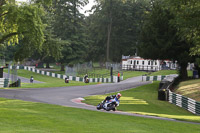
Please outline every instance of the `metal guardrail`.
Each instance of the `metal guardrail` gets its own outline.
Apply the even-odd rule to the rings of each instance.
[[[190,98],[183,96],[179,94],[174,93],[170,91],[169,92],[169,102],[176,105],[189,111],[193,113],[194,114],[200,115],[200,102],[198,102]]]
[[[163,92],[159,94],[162,95],[160,97],[162,98],[159,100],[164,100],[168,101],[173,104],[185,109],[188,110],[188,111],[194,113],[192,114],[200,115],[200,102],[196,101],[192,99],[173,92],[171,92],[172,86],[175,79],[176,78],[171,77],[171,78],[169,77],[168,79],[164,79],[164,81],[161,81],[159,88],[160,92]],[[159,93],[159,91],[157,92]]]
[[[157,76],[142,76],[142,81],[160,81],[162,80],[167,76],[163,75],[159,75]]]

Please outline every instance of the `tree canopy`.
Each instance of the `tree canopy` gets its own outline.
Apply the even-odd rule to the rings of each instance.
[[[104,0],[100,0],[102,1],[97,1],[98,4],[93,7],[94,11],[95,12],[86,19],[86,20],[88,24],[88,30],[90,37],[92,40],[90,46],[90,54],[95,55],[95,53],[99,54],[91,57],[98,59],[105,60],[110,61],[108,60],[115,61],[120,61],[123,54],[126,55],[131,55],[135,54],[136,50],[136,46],[138,41],[138,34],[139,32],[144,19],[148,12],[150,4],[148,0],[143,0],[137,1],[129,0],[123,1],[125,0],[110,0],[106,1]]]
[[[86,16],[80,13],[80,9],[89,2],[86,0],[32,0],[28,3],[17,4],[14,0],[0,0],[0,51],[8,50],[9,49],[15,51],[15,61],[22,60],[28,57],[36,58],[44,62],[57,61],[61,62],[63,64],[71,64],[80,63],[86,61],[110,61],[121,62],[121,55],[133,55],[139,52],[139,55],[145,58],[158,59],[164,59],[177,60],[181,68],[181,75],[186,78],[186,64],[189,62],[193,62],[193,59],[200,54],[200,18],[199,14],[200,0],[95,0],[97,4],[92,7],[93,14]],[[18,44],[18,47],[11,48],[9,47],[16,44]]]
[[[176,17],[173,12],[166,8],[165,9],[166,5],[159,1],[160,2],[155,2],[153,3],[153,7],[148,19],[147,20],[143,26],[141,34],[140,41],[139,52],[141,56],[145,58],[166,60],[167,59],[174,60],[172,61],[177,61],[180,66],[180,75],[183,79],[187,78],[187,72],[186,67],[187,69],[188,62],[192,62],[194,61],[194,57],[190,56],[190,48],[194,46],[194,45],[191,41],[187,41],[187,39],[186,38],[182,38],[176,25],[170,23],[176,18]]]
[[[44,35],[43,31],[45,27],[45,26],[42,22],[41,18],[44,14],[42,7],[37,6],[39,5],[33,4],[28,4],[22,3],[24,4],[19,5],[12,1],[2,0],[0,4],[0,43],[6,43],[14,45],[15,43],[19,43],[19,40],[26,38],[25,40],[28,40],[28,42],[24,43],[24,47],[27,47],[27,50],[31,51],[32,50],[28,48],[32,46],[33,46],[37,49],[41,49],[41,47],[44,41]]]
[[[170,22],[174,25],[175,25],[178,30],[178,35],[179,33],[182,39],[186,39],[188,42],[192,42],[194,45],[194,46],[190,48],[190,51],[191,55],[200,55],[200,9],[200,1],[198,0],[167,0],[167,1],[166,5],[175,16],[175,18]]]

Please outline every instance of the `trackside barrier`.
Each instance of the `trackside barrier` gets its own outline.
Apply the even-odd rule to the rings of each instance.
[[[160,100],[164,100],[168,101],[173,104],[185,109],[193,113],[193,114],[200,115],[200,102],[198,102],[192,99],[170,91],[171,88],[174,81],[177,76],[178,75],[170,75],[172,76],[168,76],[161,81],[159,86],[159,90],[158,93],[159,94],[160,93],[160,94],[160,98],[158,94],[158,96],[159,101]],[[162,92],[161,94],[160,92]]]
[[[189,111],[193,113],[193,114],[200,115],[200,102],[198,102],[190,98],[183,96],[179,94],[174,93],[169,90],[169,102],[176,105]]]
[[[160,76],[142,76],[142,81],[159,81],[163,80],[166,76],[162,75],[158,75]]]
[[[168,78],[166,79],[172,78],[173,81],[173,78],[179,76],[176,74],[172,74],[170,75],[165,75],[151,76],[142,76],[142,81],[161,81],[166,78]]]
[[[7,87],[8,87],[9,81],[9,79],[5,78],[0,78],[0,88]]]
[[[62,79],[66,80],[64,79],[67,78],[72,81],[75,81],[84,82],[84,78],[80,77],[69,76],[60,74],[53,73],[51,72],[43,71],[36,69],[32,67],[24,66],[17,66],[17,69],[22,69],[34,72],[40,74],[53,77]],[[89,78],[89,81],[92,82],[98,82],[107,83],[112,82],[116,83],[117,81],[117,76],[113,76],[112,78]],[[10,66],[10,69],[12,69],[12,66]]]

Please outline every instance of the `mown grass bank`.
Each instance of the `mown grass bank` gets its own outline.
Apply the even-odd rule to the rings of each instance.
[[[192,80],[183,81],[179,83],[176,89],[175,93],[177,93],[193,99],[200,102],[200,79],[190,79]]]
[[[150,76],[165,75],[176,74],[179,74],[178,70],[161,70],[159,71],[150,73]],[[192,71],[190,70],[188,70],[188,76],[191,77],[192,75]]]
[[[153,82],[155,83],[151,84],[120,92],[122,95],[120,105],[117,109],[123,111],[127,112],[140,114],[145,115],[149,115],[162,117],[171,118],[182,120],[191,121],[200,122],[200,116],[197,116],[189,112],[166,101],[162,101],[158,100],[158,93],[157,89],[159,84],[159,82]],[[114,94],[116,93],[110,93],[112,94],[85,97],[86,100],[83,102],[86,102],[88,104],[96,105],[101,101],[108,95]]]
[[[51,105],[39,103],[28,102],[17,100],[12,100],[8,99],[0,98],[0,132],[5,133],[84,133],[88,132],[97,133],[108,133],[106,132],[115,133],[158,133],[156,132],[165,133],[199,133],[200,129],[199,125],[160,120],[145,118],[113,114],[101,112],[65,107],[55,105]]]

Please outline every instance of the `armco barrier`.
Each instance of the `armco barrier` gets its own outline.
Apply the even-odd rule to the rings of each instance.
[[[169,102],[185,109],[193,113],[194,114],[200,115],[200,102],[198,102],[190,98],[188,98],[179,94],[174,93],[170,91],[169,92]]]
[[[174,81],[177,76],[178,75],[169,75],[164,79],[163,79],[162,83],[159,84],[163,86],[164,86],[165,90],[168,94],[167,93],[167,99],[164,99],[166,100],[168,99],[169,102],[176,105],[189,111],[193,113],[194,114],[200,115],[200,102],[198,102],[192,99],[170,91],[170,89]],[[160,87],[162,86],[158,86]],[[159,88],[161,89],[163,88]]]
[[[60,74],[53,73],[51,72],[43,71],[30,67],[26,66],[25,65],[23,69],[34,72],[40,74],[53,77],[63,79],[67,78],[72,81],[75,81],[84,82],[84,79],[81,77],[68,76]],[[89,81],[92,82],[100,82],[104,83],[113,82],[117,82],[117,76],[113,76],[113,78],[89,78]],[[21,69],[23,68],[17,67],[17,69]]]
[[[173,81],[173,79],[179,75],[176,74],[172,74],[168,75],[164,75],[150,76],[142,76],[142,81],[161,81],[166,78],[172,81]]]
[[[163,80],[166,76],[158,75],[160,76],[142,76],[142,81],[159,81]]]
[[[0,78],[0,88],[7,87],[8,87],[9,79],[4,78]]]

